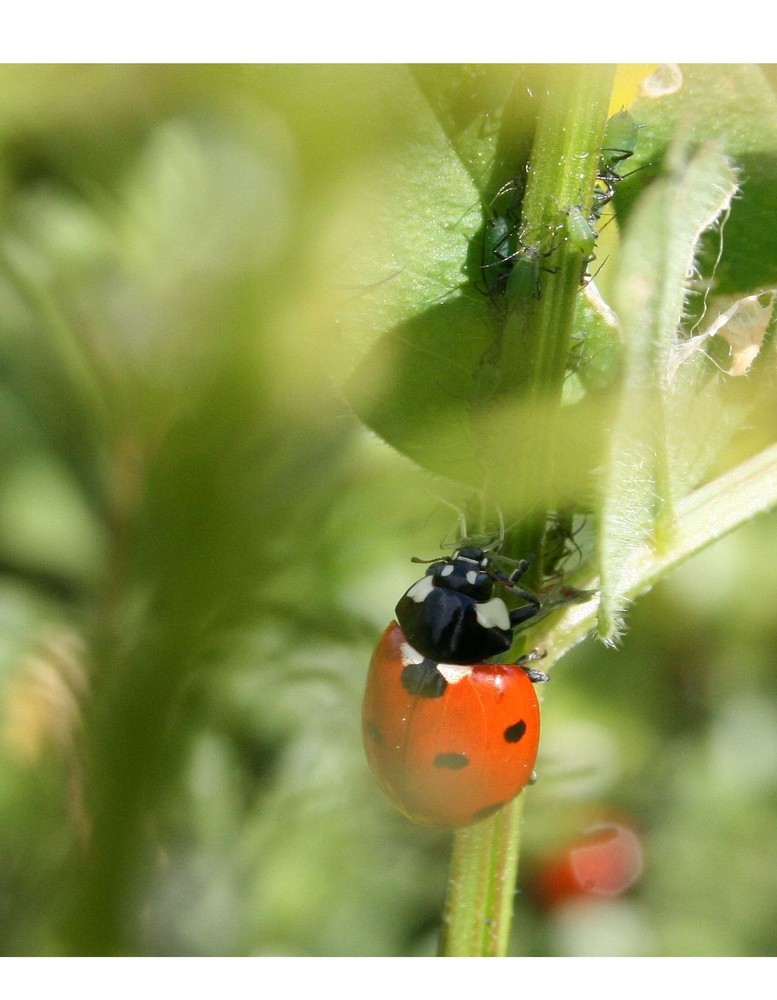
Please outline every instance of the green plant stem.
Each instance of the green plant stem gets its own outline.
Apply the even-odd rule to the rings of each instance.
[[[515,266],[536,265],[528,274],[529,283],[508,293],[508,315],[502,335],[500,367],[500,396],[521,399],[535,415],[535,425],[521,428],[521,446],[512,457],[509,476],[520,482],[527,477],[545,477],[552,458],[555,426],[548,426],[549,415],[558,412],[568,356],[575,303],[584,266],[580,251],[563,239],[555,246],[567,205],[590,203],[612,84],[612,67],[561,67],[551,79],[540,112],[522,215],[522,243],[535,249]],[[452,863],[444,914],[440,954],[447,956],[505,956],[509,939],[520,848],[520,826],[524,795],[484,822],[455,832]],[[536,518],[523,521],[521,529],[505,538],[505,554],[516,559],[522,552],[540,551],[544,512],[538,512]],[[500,507],[498,484],[493,505]]]
[[[570,349],[574,312],[586,263],[580,250],[564,237],[568,207],[580,204],[589,213],[613,79],[613,67],[563,66],[550,79],[536,130],[522,214],[522,243],[543,255],[535,261],[535,287],[529,296],[520,285],[509,302],[509,314],[503,336],[502,367],[502,391],[520,399],[524,416],[520,445],[513,453],[510,473],[518,482],[534,481],[534,495],[550,496],[561,397]],[[533,537],[508,538],[505,551],[513,556],[529,551],[538,552],[536,530],[529,529]]]
[[[515,884],[519,861],[520,837],[515,834],[519,830],[525,796],[521,795],[506,807],[479,824],[459,830],[455,833],[449,880],[448,898],[444,912],[439,954],[446,956],[500,956],[506,954],[511,922]]]
[[[539,263],[541,270],[533,296],[518,294],[512,297],[503,350],[503,376],[505,386],[543,397],[550,393],[560,394],[567,361],[574,309],[583,269],[582,253],[563,237],[567,210],[572,204],[590,208],[598,161],[598,151],[604,131],[613,76],[611,67],[561,66],[550,79],[536,130],[522,211],[522,244],[538,248],[546,255]]]

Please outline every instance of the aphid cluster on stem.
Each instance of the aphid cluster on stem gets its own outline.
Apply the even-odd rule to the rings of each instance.
[[[559,226],[550,228],[554,235],[549,250],[527,240],[526,229],[522,219],[522,201],[526,182],[521,174],[511,178],[501,186],[489,205],[483,231],[481,261],[482,290],[495,302],[508,301],[519,302],[529,297],[540,298],[542,272],[555,273],[556,269],[548,262],[560,245],[554,234],[560,230],[565,240],[582,254],[581,283],[589,280],[588,267],[595,259],[595,249],[599,231],[597,227],[606,207],[614,198],[617,184],[624,178],[621,165],[635,153],[639,127],[625,108],[609,119],[599,157],[592,199],[589,206],[581,203],[558,208],[564,219]]]
[[[505,297],[515,302],[527,297],[540,298],[540,278],[543,271],[552,273],[556,270],[544,262],[554,253],[555,247],[545,250],[540,246],[526,241],[526,231],[522,221],[522,201],[525,185],[524,177],[520,173],[501,186],[489,204],[483,231],[480,270],[482,281],[482,289],[493,302],[498,303]]]

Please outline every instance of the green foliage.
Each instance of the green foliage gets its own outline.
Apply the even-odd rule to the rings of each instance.
[[[773,85],[758,67],[686,67],[655,78],[629,110],[638,126],[633,156],[615,162],[614,200],[596,213],[611,67],[5,67],[0,105],[0,946],[2,954],[388,955],[434,953],[445,890],[449,835],[412,827],[380,798],[360,753],[359,703],[370,650],[414,572],[409,556],[429,557],[455,532],[457,506],[492,528],[501,507],[510,551],[536,555],[532,571],[602,589],[601,634],[616,635],[628,604],[681,561],[775,502],[772,301],[777,282],[777,247],[771,237],[777,156]],[[701,554],[629,611],[619,655],[590,640],[557,665],[545,698],[539,784],[523,795],[524,839],[513,953],[761,954],[774,951],[775,748],[774,521],[768,516]],[[641,829],[646,873],[628,897],[546,909],[531,884],[551,845],[610,807],[626,812]],[[545,643],[551,663],[594,627],[595,601],[544,619],[526,639]],[[510,878],[501,886],[503,910],[514,902]]]
[[[777,250],[770,233],[770,222],[777,207],[774,183],[775,159],[777,155],[777,125],[775,121],[775,93],[764,69],[757,66],[706,65],[682,67],[680,73],[657,74],[630,111],[641,126],[633,159],[627,162],[632,173],[618,192],[619,210],[625,217],[648,179],[660,171],[675,138],[679,138],[691,150],[705,143],[715,143],[728,157],[737,171],[738,194],[725,225],[722,250],[715,271],[715,292],[720,295],[752,292],[774,284]],[[711,233],[708,245],[701,250],[714,260],[718,255],[720,240]]]

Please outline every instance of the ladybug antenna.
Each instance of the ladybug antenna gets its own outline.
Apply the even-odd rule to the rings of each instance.
[[[440,561],[440,557],[436,557],[431,559],[422,559],[418,557],[411,557],[411,562],[418,564],[429,564]]]

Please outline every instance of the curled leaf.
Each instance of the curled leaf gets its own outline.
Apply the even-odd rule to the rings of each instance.
[[[765,292],[734,299],[729,298],[718,300],[716,304],[716,314],[703,331],[677,347],[673,353],[670,368],[670,380],[673,381],[681,365],[699,352],[705,352],[710,339],[717,335],[728,343],[731,354],[731,364],[727,373],[735,377],[745,375],[760,352],[766,332],[773,318],[777,289],[770,289]]]
[[[669,446],[675,409],[670,410],[669,369],[681,327],[700,237],[726,211],[737,188],[735,172],[717,145],[707,142],[689,157],[677,147],[666,160],[671,169],[648,189],[638,203],[624,233],[613,302],[624,335],[623,380],[602,481],[603,500],[600,545],[602,588],[599,628],[604,640],[612,640],[619,631],[628,588],[622,570],[632,549],[653,534],[658,538],[671,532],[673,518],[673,487]]]

